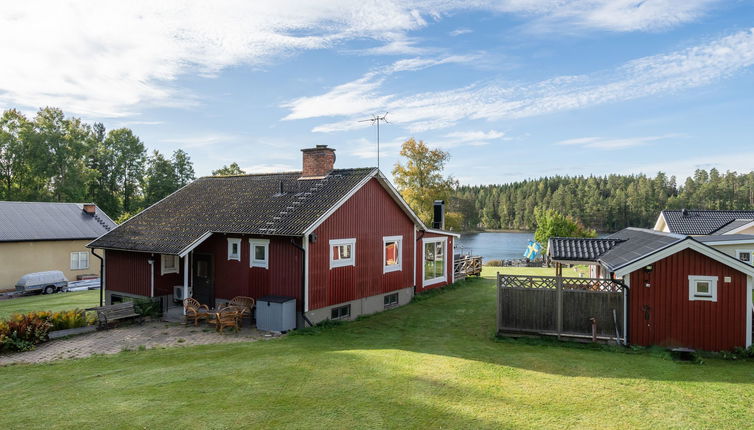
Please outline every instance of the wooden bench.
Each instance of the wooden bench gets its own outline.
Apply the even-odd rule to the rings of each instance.
[[[117,303],[112,305],[92,308],[86,310],[92,310],[97,312],[99,327],[102,328],[107,328],[109,323],[116,321],[127,319],[136,318],[141,322],[141,315],[137,313],[134,308],[134,302],[128,301],[127,302]]]

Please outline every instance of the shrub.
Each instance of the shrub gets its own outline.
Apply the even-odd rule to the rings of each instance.
[[[484,262],[485,267],[486,266],[495,267],[502,267],[503,265],[503,261],[499,259],[491,259]]]
[[[0,324],[0,349],[12,351],[22,351],[32,349],[34,345],[41,343],[47,340],[48,334],[52,327],[49,312],[34,312],[27,314],[14,314],[6,321]]]
[[[85,311],[77,309],[74,310],[55,312],[51,314],[49,320],[53,327],[52,330],[61,330],[82,327],[89,325]]]
[[[159,317],[162,313],[161,302],[150,299],[134,299],[134,311],[138,314],[144,317]]]
[[[86,311],[76,309],[74,310],[56,312],[44,311],[32,312],[25,314],[15,314],[5,321],[0,321],[0,350],[11,351],[24,351],[33,349],[34,345],[47,341],[50,331],[83,327],[92,323],[92,318],[87,316]]]

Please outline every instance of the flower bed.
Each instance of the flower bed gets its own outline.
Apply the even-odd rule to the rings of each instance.
[[[93,318],[88,318],[85,311],[77,309],[68,311],[52,312],[48,311],[32,312],[24,314],[14,314],[8,319],[0,322],[0,351],[25,351],[33,349],[35,345],[48,341],[50,333],[56,331],[73,329],[87,326],[94,323]]]

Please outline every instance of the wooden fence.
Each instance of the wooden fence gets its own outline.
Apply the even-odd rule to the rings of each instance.
[[[534,276],[502,275],[497,273],[497,326],[499,334],[530,334],[594,340],[623,342],[625,337],[623,321],[625,293],[623,284],[617,281],[606,279]]]
[[[482,271],[482,256],[476,256],[456,255],[454,258],[454,279],[457,280],[463,279],[468,276],[480,276]]]

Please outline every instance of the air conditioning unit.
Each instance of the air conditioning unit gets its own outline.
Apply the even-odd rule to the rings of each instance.
[[[187,297],[183,297],[184,287],[183,285],[176,285],[173,289],[173,298],[174,302],[178,302],[179,303],[183,301],[183,300]],[[188,294],[187,298],[192,296],[192,289],[190,286],[188,289]]]

